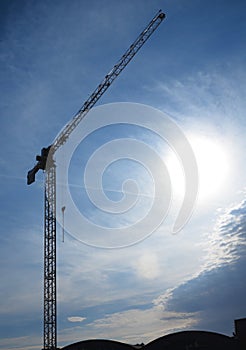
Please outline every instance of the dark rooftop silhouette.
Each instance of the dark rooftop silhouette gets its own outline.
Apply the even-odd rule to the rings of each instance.
[[[131,345],[116,341],[111,340],[99,339],[81,341],[64,347],[63,350],[131,350],[135,349],[150,350],[188,350],[192,349],[203,350],[241,350],[246,349],[246,318],[234,320],[235,324],[235,331],[231,337],[229,336],[213,332],[194,330],[177,332],[163,336],[152,341],[145,345],[143,344]]]

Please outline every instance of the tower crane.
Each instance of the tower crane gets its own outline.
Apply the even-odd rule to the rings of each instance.
[[[108,74],[104,78],[83,105],[77,113],[65,127],[50,146],[41,150],[41,155],[36,156],[36,165],[28,172],[27,179],[27,184],[30,185],[35,181],[35,175],[39,170],[43,170],[45,174],[44,189],[45,193],[44,206],[44,320],[43,339],[44,345],[43,350],[57,350],[57,311],[56,288],[56,175],[55,152],[63,145],[64,145],[71,134],[81,121],[106,91],[112,83],[118,76],[161,23],[166,15],[160,10],[153,18]]]

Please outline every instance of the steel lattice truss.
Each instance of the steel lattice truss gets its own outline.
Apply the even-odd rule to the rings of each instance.
[[[57,331],[56,308],[56,220],[55,216],[56,210],[56,169],[53,162],[46,173],[45,186],[45,204],[44,233],[44,349],[56,349],[57,340],[56,337]]]

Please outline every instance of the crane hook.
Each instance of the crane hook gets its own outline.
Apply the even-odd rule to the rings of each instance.
[[[64,243],[65,230],[64,227],[64,214],[66,207],[64,206],[61,208],[62,212],[62,242]]]

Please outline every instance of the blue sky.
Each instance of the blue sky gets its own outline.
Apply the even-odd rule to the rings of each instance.
[[[140,243],[124,249],[100,249],[86,245],[66,234],[62,244],[62,229],[58,226],[58,346],[85,339],[96,338],[114,339],[131,343],[147,342],[170,332],[188,329],[200,329],[216,331],[232,336],[234,319],[246,316],[245,235],[246,231],[245,212],[245,72],[246,52],[244,42],[246,29],[244,17],[245,5],[243,1],[158,0],[112,1],[85,0],[25,1],[1,0],[1,23],[1,155],[0,169],[1,187],[1,265],[0,349],[40,349],[42,345],[43,197],[43,175],[38,173],[36,184],[26,186],[26,172],[34,166],[36,153],[51,143],[62,128],[67,123],[152,17],[161,8],[168,16],[125,70],[98,103],[133,102],[151,106],[169,114],[185,133],[194,149],[200,173],[200,194],[192,217],[182,231],[175,235],[170,232],[179,204],[179,188],[183,182],[172,157],[170,170],[174,188],[174,199],[169,215],[157,231]],[[104,130],[82,146],[87,153],[83,156],[76,154],[70,172],[75,173],[77,164],[81,166],[93,148],[114,136],[139,138],[155,147],[162,157],[167,156],[167,147],[145,130],[126,128]],[[106,191],[110,199],[117,200],[124,172],[142,180],[142,191],[147,182],[146,194],[152,187],[136,164],[126,162],[105,172]],[[99,218],[88,203],[81,201],[81,205],[95,220]],[[108,226],[114,222],[99,216]],[[76,200],[81,200],[77,192],[73,189]]]

